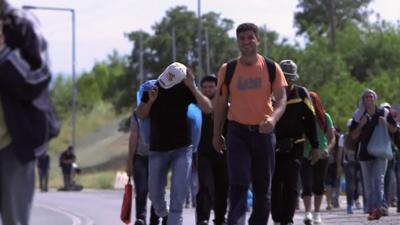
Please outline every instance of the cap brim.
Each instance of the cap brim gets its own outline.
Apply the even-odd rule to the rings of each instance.
[[[295,80],[299,79],[299,75],[296,73],[286,73],[284,72],[285,79],[286,78],[291,80]]]

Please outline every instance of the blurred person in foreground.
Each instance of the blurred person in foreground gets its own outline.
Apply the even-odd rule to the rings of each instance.
[[[47,55],[47,45],[45,40],[37,30],[37,20],[27,12],[14,8],[4,0],[0,0],[0,214],[3,225],[28,225],[34,192],[35,182],[35,158],[45,153],[48,148],[48,141],[59,133],[59,124],[50,100],[48,87],[51,77]]]

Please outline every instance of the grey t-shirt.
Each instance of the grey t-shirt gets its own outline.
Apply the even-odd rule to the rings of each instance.
[[[140,125],[140,121],[135,114],[134,112],[131,117],[131,123],[130,128],[131,132],[138,132],[138,140],[136,152],[135,154],[138,155],[144,156],[148,156],[149,152],[149,143],[147,143],[145,142],[144,137],[141,133]]]

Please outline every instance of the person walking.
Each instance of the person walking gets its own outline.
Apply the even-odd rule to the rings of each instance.
[[[149,142],[144,139],[149,136],[144,133],[149,131],[149,120],[145,121],[139,120],[136,114],[136,110],[132,114],[130,121],[129,154],[127,162],[127,173],[128,177],[133,177],[135,188],[135,198],[136,220],[134,225],[146,225],[147,208],[148,186],[148,166]],[[159,217],[155,213],[154,208],[155,207],[151,206],[150,215],[150,225],[159,225]],[[166,216],[163,220],[163,225],[167,225],[167,219]],[[145,83],[142,87],[147,85]]]
[[[325,193],[327,205],[326,210],[330,210],[333,208],[340,208],[339,199],[340,180],[341,174],[341,159],[338,153],[339,149],[338,143],[341,135],[341,129],[337,127],[335,129],[335,144],[328,157],[328,161],[327,172],[325,178]]]
[[[202,113],[202,129],[199,147],[198,150],[198,164],[199,186],[199,191],[197,195],[196,215],[197,223],[199,225],[208,225],[212,208],[214,212],[214,225],[222,225],[226,224],[226,220],[225,215],[227,211],[228,181],[226,157],[226,153],[220,154],[216,152],[212,144],[213,132],[213,113]],[[213,100],[217,92],[217,78],[214,76],[205,76],[200,83],[202,93],[211,100]]]
[[[338,160],[339,158],[341,163],[340,166],[341,168],[339,170],[344,172],[345,178],[345,184],[347,208],[346,207],[347,214],[353,214],[355,205],[357,209],[357,203],[360,204],[358,199],[360,194],[361,190],[358,190],[360,185],[362,189],[362,187],[359,183],[361,179],[361,170],[359,161],[356,158],[356,152],[350,149],[346,148],[345,144],[346,138],[348,138],[349,133],[340,135],[338,143]],[[347,124],[347,127],[350,127],[351,123],[351,119],[350,118]]]
[[[59,159],[59,165],[61,169],[63,177],[64,185],[60,190],[68,190],[72,189],[73,181],[73,164],[76,160],[76,157],[74,153],[73,147],[70,144],[67,149],[62,152]]]
[[[287,101],[285,112],[278,122],[275,128],[276,139],[277,139],[275,160],[276,158],[275,170],[272,181],[272,196],[271,211],[274,222],[278,225],[289,225],[294,223],[293,219],[296,207],[297,199],[299,195],[298,183],[300,172],[301,161],[303,157],[304,145],[305,138],[302,136],[305,133],[313,149],[318,149],[318,144],[316,126],[316,120],[311,100],[307,89],[294,83],[300,78],[297,72],[297,65],[291,60],[281,60],[280,66],[289,85],[286,89]]]
[[[57,117],[48,117],[56,115],[50,100],[48,88],[51,78],[47,55],[47,45],[45,39],[37,29],[37,22],[32,14],[13,7],[5,0],[0,0],[0,211],[1,223],[5,225],[28,225],[30,217],[35,185],[35,160],[37,156],[44,154],[47,150],[50,139],[58,135],[59,125]]]
[[[222,154],[225,148],[225,139],[223,135],[223,127],[228,116],[227,153],[229,185],[229,202],[228,225],[244,225],[246,220],[247,202],[247,193],[251,182],[254,196],[253,210],[248,222],[251,225],[264,225],[268,223],[271,197],[271,182],[275,164],[275,140],[274,127],[285,111],[286,101],[285,87],[287,83],[280,67],[277,63],[265,58],[257,53],[257,49],[260,43],[260,38],[257,25],[250,23],[243,23],[236,28],[236,36],[240,52],[240,56],[230,62],[222,65],[218,74],[218,92],[215,103],[213,141],[215,150]],[[272,106],[272,96],[274,96],[274,106]],[[228,110],[228,98],[230,105]]]
[[[317,93],[313,92],[310,92],[310,96],[314,107],[317,121],[317,127],[318,149],[313,149],[307,141],[306,144],[301,168],[301,174],[303,190],[302,194],[305,210],[304,224],[321,224],[322,222],[320,211],[323,195],[325,191],[324,184],[327,169],[329,153],[333,150],[335,143],[335,132],[332,120],[330,116],[325,110]],[[312,195],[314,195],[314,214],[311,213],[311,207]]]
[[[49,171],[50,169],[50,157],[47,152],[44,154],[38,157],[37,166],[38,167],[39,183],[40,191],[43,192],[47,192],[48,190]]]
[[[361,97],[358,110],[353,115],[352,123],[350,127],[350,134],[352,139],[360,141],[357,154],[360,162],[362,172],[366,202],[366,211],[369,213],[368,220],[374,220],[379,219],[382,215],[382,209],[384,202],[384,178],[387,167],[388,159],[383,157],[376,157],[370,154],[367,148],[375,128],[380,123],[387,127],[393,134],[396,130],[396,123],[390,113],[385,113],[386,109],[378,109],[377,104],[378,95],[371,88],[364,91]]]
[[[168,225],[182,225],[182,213],[186,197],[192,160],[193,147],[187,113],[188,107],[191,103],[196,103],[203,112],[210,113],[212,110],[211,101],[201,93],[194,82],[194,75],[185,65],[176,62],[169,65],[159,77],[154,88],[149,91],[144,92],[140,102],[137,108],[137,115],[139,119],[150,118],[149,177],[149,195],[156,213],[159,217],[164,217],[168,215]],[[167,182],[168,173],[171,169],[171,183],[170,206],[168,211],[165,199],[165,190]]]

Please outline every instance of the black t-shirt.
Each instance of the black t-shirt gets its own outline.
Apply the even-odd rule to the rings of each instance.
[[[160,151],[158,152],[168,151],[188,146],[191,144],[191,140],[190,125],[187,116],[188,105],[196,101],[193,94],[185,84],[182,82],[168,89],[159,88],[158,96],[151,108],[149,118],[150,116],[150,125],[151,129],[150,134],[150,151]],[[141,101],[147,104],[148,98],[148,92],[144,92]]]
[[[367,148],[368,144],[376,125],[378,124],[379,116],[384,116],[384,110],[382,109],[376,109],[376,113],[373,115],[371,117],[361,130],[360,139],[360,146],[359,151],[357,155],[359,160],[362,161],[374,160],[376,158],[368,153]],[[392,125],[396,126],[396,123],[390,113],[389,113],[387,117],[387,122]],[[358,122],[357,122],[353,119],[350,127],[350,131],[352,131],[358,126]],[[365,111],[364,116],[366,113]]]

